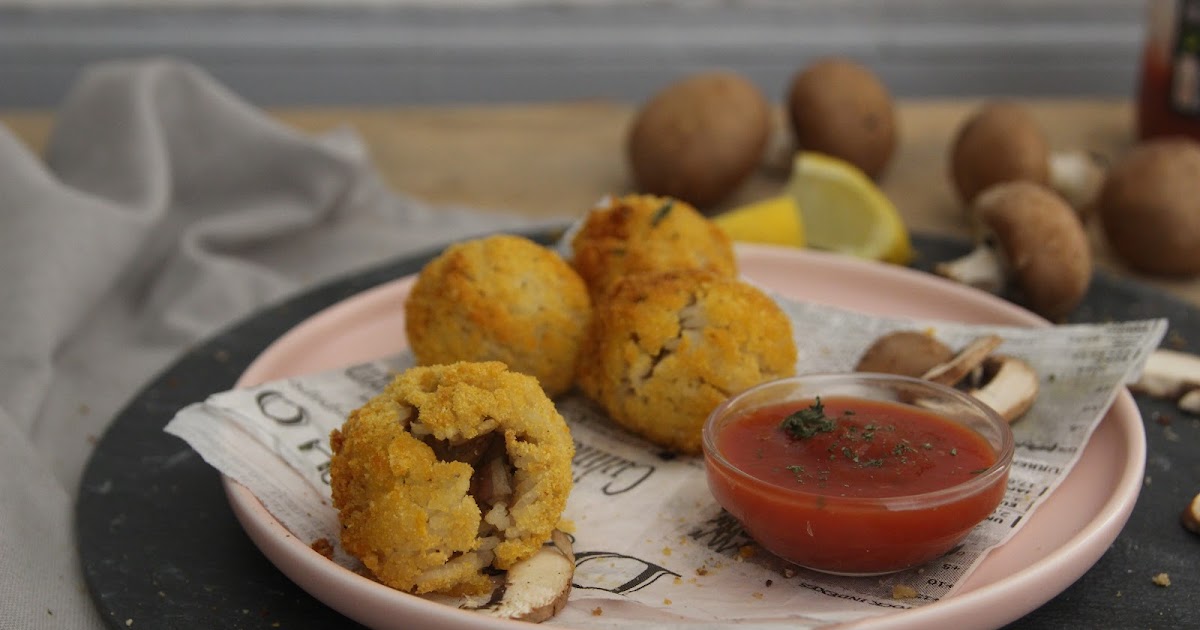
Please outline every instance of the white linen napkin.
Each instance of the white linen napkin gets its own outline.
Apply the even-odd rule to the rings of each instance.
[[[0,123],[0,405],[0,611],[0,629],[89,628],[101,626],[82,581],[72,528],[74,496],[91,447],[116,412],[149,378],[190,345],[256,309],[325,279],[454,239],[534,224],[519,217],[429,206],[385,189],[360,139],[347,130],[316,139],[286,127],[223,88],[197,67],[175,59],[111,61],[86,69],[60,109],[44,160],[34,155]]]

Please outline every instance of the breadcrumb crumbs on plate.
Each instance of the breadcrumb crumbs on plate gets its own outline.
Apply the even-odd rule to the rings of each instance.
[[[773,584],[773,580],[769,579],[765,580],[765,586],[767,587],[771,587]]]
[[[760,600],[764,598],[764,594],[760,592],[755,592],[751,594],[753,598],[756,599]]]
[[[327,538],[323,537],[315,540],[310,545],[312,549],[327,559],[332,560],[334,555],[334,548],[330,541]]]
[[[666,556],[670,556],[672,553],[672,549],[669,547],[664,547],[662,550],[662,555]]]
[[[683,581],[682,577],[677,575],[673,580],[674,584],[678,585],[683,583]]]
[[[672,604],[672,600],[668,598],[664,598],[663,603],[665,605],[670,605]]]
[[[600,616],[604,613],[601,607],[597,607],[591,610],[592,617],[593,616]]]
[[[1152,582],[1156,585],[1160,587],[1169,587],[1171,584],[1169,574],[1162,572],[1164,573],[1159,573],[1152,577]]]
[[[796,574],[796,570],[789,568],[784,568],[782,573],[785,578],[793,578]]]
[[[895,584],[892,589],[892,598],[898,600],[914,598],[918,596],[918,591],[914,588],[910,586],[902,584]]]
[[[702,576],[708,575],[709,571],[707,567],[703,566],[700,567],[696,569],[696,574]]]
[[[757,554],[757,550],[755,547],[748,545],[744,545],[739,548],[738,553],[738,557],[742,559],[751,558]]]

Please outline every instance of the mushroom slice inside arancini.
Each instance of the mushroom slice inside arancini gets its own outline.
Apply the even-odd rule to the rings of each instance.
[[[463,462],[471,466],[473,470],[468,493],[476,502],[483,517],[480,523],[478,536],[482,541],[503,536],[503,531],[512,523],[507,509],[512,505],[515,469],[507,453],[502,433],[494,431],[470,439],[454,443],[447,440],[440,440],[427,435],[421,440],[432,449],[439,460]]]
[[[572,586],[575,562],[571,541],[565,533],[557,529],[552,532],[550,541],[528,558],[516,564],[506,572],[504,583],[494,592],[490,601],[478,609],[491,616],[539,623],[553,617],[566,605]]]

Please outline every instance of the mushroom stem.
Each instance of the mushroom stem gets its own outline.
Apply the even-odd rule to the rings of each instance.
[[[787,176],[793,172],[795,165],[795,158],[800,149],[785,121],[773,121],[769,131],[761,162],[761,168],[768,173],[779,176]]]
[[[999,293],[1004,285],[1006,276],[1001,256],[994,247],[984,241],[966,255],[955,260],[937,264],[934,269],[935,273],[958,282],[993,293]]]
[[[1087,216],[1103,185],[1105,174],[1105,169],[1098,156],[1089,152],[1076,150],[1077,151],[1055,152],[1051,155],[1049,168],[1050,186],[1070,204],[1082,218]]]

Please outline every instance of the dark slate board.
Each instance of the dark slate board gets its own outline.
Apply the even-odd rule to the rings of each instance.
[[[359,627],[302,591],[274,567],[247,538],[229,507],[217,473],[177,438],[161,429],[180,408],[230,387],[251,361],[273,340],[320,309],[388,280],[417,272],[437,249],[333,282],[266,309],[188,351],[133,398],[100,439],[84,473],[76,508],[77,539],[86,581],[98,610],[111,628],[158,628],[291,629]],[[1139,397],[1137,401],[1147,427],[1149,480],[1125,529],[1095,567],[1060,595],[1011,626],[1015,628],[1200,628],[1200,571],[1200,537],[1186,532],[1177,521],[1181,509],[1200,488],[1200,419],[1177,412],[1166,402]],[[1101,273],[1071,321],[1090,322],[1165,317],[1171,322],[1167,343],[1176,348],[1200,350],[1200,311],[1160,290]],[[928,271],[933,263],[966,253],[966,242],[919,235],[913,241],[920,255],[914,266]],[[1161,571],[1172,576],[1170,588],[1155,587],[1150,578]],[[544,243],[551,236],[536,235]]]

